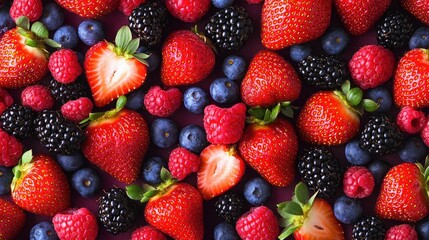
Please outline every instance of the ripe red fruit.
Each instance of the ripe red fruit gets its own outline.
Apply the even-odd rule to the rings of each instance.
[[[397,225],[392,227],[387,231],[385,236],[385,240],[399,240],[397,239],[404,240],[418,240],[418,236],[416,231],[415,230],[411,225],[407,224],[400,224],[402,225]]]
[[[67,49],[62,49],[54,52],[49,58],[48,67],[53,77],[58,81],[62,83],[66,84],[74,82],[77,78],[82,72],[82,68],[79,62],[77,54],[73,50]]]
[[[42,85],[31,85],[33,86],[28,86],[22,91],[21,96],[21,101],[23,106],[28,107],[35,111],[39,112],[52,108],[55,102],[55,101],[49,89],[46,87]]]
[[[9,240],[15,239],[15,238],[20,232],[24,226],[26,218],[24,211],[20,207],[15,204],[4,199],[0,198],[0,211],[1,215],[0,226],[0,239]]]
[[[351,198],[365,198],[371,195],[373,191],[375,183],[374,178],[372,174],[366,167],[358,166],[353,166],[349,168],[344,174],[343,183],[343,190],[346,195]]]
[[[63,212],[57,214],[53,217],[52,222],[54,226],[56,232],[59,238],[63,240],[73,240],[77,239],[94,240],[96,239],[98,232],[98,226],[97,219],[92,212],[91,212],[86,208],[73,209],[69,209]]]
[[[119,0],[119,3],[118,10],[125,14],[126,16],[130,16],[133,10],[139,6],[141,4],[142,4],[146,3],[146,0]]]
[[[61,107],[61,112],[64,117],[73,122],[78,123],[88,117],[91,112],[93,107],[93,103],[92,102],[89,98],[85,97],[82,97],[75,100],[71,100],[67,102],[63,105]]]
[[[131,240],[167,240],[163,233],[161,232],[157,229],[149,225],[147,225],[137,229],[133,232],[131,236]]]
[[[429,25],[429,14],[428,16],[429,9],[429,5],[427,1],[428,0],[401,0],[401,4],[403,7],[405,9],[412,14],[418,19],[422,22],[427,25]]]
[[[236,225],[236,229],[241,239],[252,240],[258,240],[262,239],[267,240],[275,240],[279,234],[279,229],[277,219],[273,212],[265,206],[251,208],[248,212],[244,214],[237,220]]]
[[[427,147],[429,147],[429,116],[427,116],[426,119],[426,123],[424,127],[421,131],[420,134],[421,138]]]
[[[19,161],[19,159],[22,155],[23,147],[21,143],[15,137],[0,129],[0,166],[4,166],[9,167],[17,165]]]
[[[108,14],[115,10],[119,4],[119,0],[55,0],[60,6],[66,9],[71,12],[76,14],[84,18],[97,18]]]
[[[147,111],[151,114],[155,116],[161,117],[165,117],[169,116],[178,109],[180,108],[182,99],[182,94],[180,90],[176,88],[171,88],[167,90],[163,90],[160,86],[152,86],[144,97],[144,105]]]
[[[406,107],[401,108],[400,112],[398,114],[396,119],[396,123],[401,130],[402,131],[406,133],[413,134],[418,133],[423,129],[426,124],[426,120],[425,113],[421,111],[414,109],[411,107],[406,106]]]
[[[178,180],[182,180],[186,178],[190,173],[197,172],[201,161],[199,156],[193,153],[182,147],[178,147],[173,150],[172,151],[169,156],[168,163],[168,168],[170,171],[172,176]]]
[[[14,103],[14,101],[11,95],[4,89],[0,87],[0,115],[9,107]]]
[[[210,7],[210,0],[166,0],[165,3],[168,10],[172,16],[179,19],[184,22],[191,23],[196,22],[206,14]]]
[[[31,22],[33,22],[37,20],[42,16],[43,12],[43,5],[42,0],[14,0],[11,7],[9,12],[12,19],[16,22],[17,19],[22,16],[26,16]]]

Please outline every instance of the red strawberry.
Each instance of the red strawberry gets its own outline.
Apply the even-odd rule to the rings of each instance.
[[[427,25],[429,25],[429,13],[428,15],[429,9],[429,4],[428,0],[401,0],[401,4],[403,7],[405,9],[415,16],[418,19],[422,22]]]
[[[245,170],[245,163],[242,158],[238,154],[234,146],[222,145],[210,145],[201,152],[200,156],[201,160],[200,167],[198,171],[198,188],[205,200],[208,200],[220,195],[235,186],[240,180],[244,174]]]
[[[136,180],[139,174],[143,158],[149,145],[149,131],[145,119],[137,112],[123,108],[126,102],[125,97],[119,97],[116,108],[104,113],[92,113],[89,118],[90,122],[86,129],[86,138],[82,148],[83,153],[88,160],[120,181],[128,184]]]
[[[262,50],[255,55],[250,63],[248,70],[241,84],[241,93],[244,103],[252,107],[270,107],[280,102],[293,101],[297,99],[300,93],[301,87],[301,82],[294,68],[278,54],[275,52],[266,50]]]
[[[205,42],[207,39],[188,30],[180,30],[170,34],[164,44],[162,50],[161,80],[165,85],[170,86],[187,85],[199,82],[208,76],[213,70],[215,62],[215,55],[213,49]]]
[[[24,212],[20,207],[15,204],[4,199],[0,198],[0,211],[1,215],[0,226],[0,239],[5,240],[10,240],[15,239],[16,235],[21,231],[25,224],[26,216]]]
[[[61,168],[54,159],[46,155],[37,155],[33,157],[31,151],[28,151],[23,154],[20,164],[13,169],[15,175],[11,185],[11,194],[14,202],[25,210],[35,214],[50,216],[52,216],[70,207],[71,200],[70,193],[70,188],[66,177]]]
[[[349,32],[353,35],[360,35],[368,31],[376,22],[380,18],[390,5],[391,0],[351,0],[335,0],[335,5],[338,13],[344,25]]]
[[[420,220],[429,214],[429,199],[428,195],[429,191],[427,182],[429,171],[426,171],[429,165],[429,158],[427,158],[424,168],[421,164],[405,163],[397,165],[390,169],[388,173],[384,177],[380,192],[376,201],[375,212],[379,217],[392,220],[416,222]]]
[[[146,0],[119,0],[119,3],[118,10],[125,14],[127,16],[131,15],[132,11],[136,8],[141,4],[147,3],[146,2]]]
[[[330,23],[332,4],[332,0],[321,0],[317,1],[311,0],[303,0],[299,1],[293,0],[266,0],[263,5],[261,20],[262,21],[261,36],[262,42],[264,46],[270,49],[277,50],[297,44],[307,42],[320,37],[328,27]]]
[[[237,220],[236,227],[237,232],[242,239],[249,240],[262,240],[260,239],[269,240],[275,240],[279,234],[279,229],[277,219],[273,212],[268,208],[263,206],[251,208],[248,212],[244,214]]]
[[[104,106],[120,96],[126,94],[139,87],[144,83],[147,73],[147,64],[144,60],[147,55],[135,52],[140,44],[138,39],[132,40],[131,30],[126,25],[118,31],[116,38],[116,45],[106,41],[102,41],[92,46],[86,54],[84,66],[88,82],[91,89],[96,107]]]
[[[291,201],[287,201],[279,204],[277,204],[278,212],[284,219],[280,220],[281,224],[280,225],[285,228],[278,238],[281,240],[285,239],[293,233],[296,240],[345,240],[344,233],[341,225],[334,215],[332,208],[328,202],[321,198],[316,198],[317,193],[309,198],[309,194],[307,186],[301,182],[295,187],[295,194]]]
[[[43,13],[43,5],[42,0],[14,0],[10,9],[10,15],[15,22],[19,17],[24,16],[28,18],[32,23],[41,17]]]
[[[78,15],[85,18],[97,18],[108,14],[117,8],[118,4],[119,4],[119,0],[55,0],[58,4],[69,11]]]
[[[398,64],[394,78],[393,95],[394,101],[397,106],[402,107],[407,106],[415,108],[429,107],[429,50],[425,49],[414,49],[407,52],[400,60]]]
[[[197,21],[205,15],[209,9],[210,5],[210,0],[166,0],[165,4],[168,10],[174,17],[179,19],[184,22],[192,23]]]
[[[98,232],[98,226],[97,219],[92,212],[91,212],[86,208],[81,208],[79,209],[75,208],[73,209],[69,209],[63,212],[57,214],[53,217],[52,221],[56,232],[58,236],[61,240],[72,240],[79,239],[92,240],[96,239]]]

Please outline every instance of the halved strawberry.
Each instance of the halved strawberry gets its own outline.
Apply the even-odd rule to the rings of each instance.
[[[245,162],[238,154],[234,146],[224,145],[209,145],[200,154],[201,161],[197,176],[198,178],[198,188],[204,199],[207,200],[222,194],[237,184],[244,174],[245,168]]]

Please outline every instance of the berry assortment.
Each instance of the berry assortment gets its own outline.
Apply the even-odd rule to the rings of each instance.
[[[90,1],[68,0],[11,0],[0,2],[0,213],[0,239],[176,239],[180,240],[225,239],[267,240],[282,239],[429,239],[429,48],[429,4],[425,0],[377,1],[324,0],[320,1],[264,0],[98,0]]]

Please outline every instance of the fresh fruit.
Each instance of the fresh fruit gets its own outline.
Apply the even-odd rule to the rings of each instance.
[[[241,93],[243,101],[245,104],[251,107],[270,107],[280,102],[293,101],[298,98],[301,90],[301,83],[298,75],[290,63],[285,60],[276,52],[267,50],[261,50],[255,55],[251,61],[247,72],[241,84]]]
[[[234,0],[211,0],[211,2],[216,8],[221,9],[225,8],[233,4],[234,2]]]
[[[270,187],[270,185],[264,180],[262,178],[256,177],[246,182],[244,186],[244,196],[248,203],[249,203],[254,206],[258,206],[263,204],[267,202],[271,194]]]
[[[43,7],[43,13],[40,19],[41,22],[45,25],[48,30],[52,31],[57,29],[61,26],[63,25],[64,19],[64,13],[62,9],[59,5],[54,2],[49,2],[51,3],[46,3]]]
[[[230,192],[223,195],[218,198],[214,205],[217,216],[222,219],[229,223],[234,224],[235,224],[239,217],[243,214],[244,206],[244,201],[241,197],[234,193]]]
[[[141,88],[138,88],[127,95],[127,102],[125,106],[127,108],[136,111],[141,110],[144,106],[144,96],[146,92]]]
[[[220,195],[232,188],[238,183],[244,174],[245,170],[245,163],[238,153],[235,147],[221,144],[217,145],[212,144],[205,148],[200,155],[201,161],[197,176],[197,183],[198,189],[205,200],[208,200]]]
[[[309,191],[304,183],[300,182],[295,187],[294,196],[292,197],[292,201],[288,201],[277,204],[277,211],[282,217],[279,222],[280,226],[285,228],[277,238],[281,240],[286,239],[289,235],[293,234],[294,238],[303,240],[308,239],[341,240],[345,240],[344,232],[341,225],[335,217],[332,208],[326,200],[316,197],[317,193],[310,197],[309,196]]]
[[[429,27],[420,27],[414,32],[409,41],[409,49],[420,48],[429,48]]]
[[[179,144],[190,151],[199,154],[207,145],[208,144],[206,136],[204,129],[197,125],[191,124],[182,129],[180,132],[179,137]]]
[[[86,160],[83,155],[79,152],[75,152],[75,153],[67,155],[57,154],[56,160],[63,170],[67,172],[75,172],[80,169],[81,169],[83,165],[84,165]]]
[[[0,34],[3,34],[9,30],[15,27],[15,22],[11,17],[9,13],[9,8],[5,7],[1,7],[0,12]]]
[[[353,225],[352,234],[352,239],[355,240],[361,239],[365,239],[384,240],[386,230],[384,226],[382,221],[378,218],[374,216],[365,216],[360,219]]]
[[[366,95],[367,98],[372,100],[378,104],[378,108],[374,111],[377,112],[385,112],[389,111],[392,105],[392,95],[389,90],[384,87],[376,87],[378,88],[369,89]]]
[[[277,219],[273,212],[265,206],[261,206],[252,208],[246,213],[241,216],[238,220],[236,224],[236,229],[241,239],[252,240],[264,239],[267,240],[276,240],[279,233],[279,229]]]
[[[182,99],[182,95],[181,91],[177,88],[172,88],[164,90],[160,86],[156,85],[151,87],[148,91],[144,97],[144,105],[147,111],[151,114],[155,116],[162,117],[167,117],[174,113],[178,109],[180,108]]]
[[[169,156],[168,163],[168,168],[170,171],[172,176],[178,180],[182,180],[186,178],[190,174],[198,171],[199,166],[201,161],[199,156],[182,147],[178,147],[171,151]]]
[[[80,23],[78,27],[77,33],[79,37],[80,40],[85,44],[89,46],[92,46],[101,41],[105,38],[105,32],[102,24],[100,21],[92,19],[88,19],[90,20],[85,20]]]
[[[179,134],[179,131],[177,123],[169,119],[165,118],[159,118],[152,122],[152,124],[150,130],[150,134],[152,143],[156,145],[157,147],[162,148],[168,148],[172,146],[177,143]]]
[[[82,147],[83,154],[88,160],[123,183],[131,183],[137,179],[143,159],[149,144],[149,131],[145,119],[137,112],[123,108],[127,99],[123,96],[118,99],[116,104],[116,108],[103,113],[92,113],[88,119],[89,123],[85,130],[86,139]]]
[[[63,240],[85,239],[88,240],[95,240],[97,236],[98,232],[98,225],[96,217],[86,208],[73,208],[57,214],[53,217],[52,221],[56,232],[59,238]]]
[[[0,115],[9,107],[14,103],[14,101],[12,97],[9,93],[9,92],[4,89],[0,87]]]
[[[51,109],[53,106],[55,102],[53,97],[50,92],[48,88],[42,85],[30,85],[32,86],[27,86],[21,93],[21,101],[23,106],[30,108],[35,111],[40,112],[44,110]]]
[[[325,32],[329,25],[332,11],[332,0],[313,1],[309,0],[299,1],[299,2],[291,0],[265,0],[262,9],[261,23],[261,35],[262,43],[266,48],[276,50],[310,41],[319,37]]]
[[[11,168],[0,166],[0,196],[2,196],[6,195],[10,193],[10,187],[13,177],[13,173]]]
[[[424,0],[401,0],[400,2],[404,9],[405,9],[415,16],[419,20],[427,25],[429,25],[429,18],[427,14],[429,10],[429,6],[428,6],[426,1]]]
[[[293,61],[298,62],[302,61],[303,60],[312,54],[312,48],[310,44],[306,43],[302,44],[296,44],[291,46],[290,49],[290,56]]]
[[[30,237],[29,235],[30,240],[57,240],[58,238],[57,234],[52,223],[47,221],[42,221],[32,227],[30,233]]]
[[[155,185],[161,183],[161,179],[160,174],[162,168],[167,168],[167,164],[162,158],[158,157],[149,157],[143,164],[143,169],[142,173],[144,181],[150,184],[154,184]]]
[[[368,164],[371,160],[371,154],[365,149],[361,147],[360,147],[359,143],[360,141],[356,139],[357,140],[352,140],[347,143],[345,149],[345,155],[346,159],[350,164],[357,165],[364,165]]]
[[[0,153],[1,151],[0,160],[0,166],[2,166],[11,167],[17,165],[21,156],[23,152],[23,147],[22,143],[15,138],[16,137],[10,135],[6,132],[0,129]]]
[[[86,1],[74,0],[55,0],[59,5],[67,10],[80,16],[84,18],[97,18],[108,14],[115,10],[119,4],[119,0],[93,0],[89,1],[85,0]]]
[[[429,50],[425,49],[413,49],[404,54],[404,55],[400,60],[397,66],[394,78],[393,91],[393,96],[395,104],[400,107],[409,106],[415,108],[423,108],[429,106]]]
[[[224,222],[217,224],[216,227],[215,226],[214,231],[213,236],[214,240],[226,240],[224,239],[233,240],[238,240],[240,239],[236,231],[234,226],[228,223]]]
[[[341,222],[345,224],[352,224],[356,222],[361,216],[363,212],[363,209],[361,204],[359,200],[357,199],[350,198],[346,196],[339,196],[341,197],[337,198],[334,204],[333,209],[335,217]]]
[[[244,76],[246,72],[247,68],[247,64],[244,58],[235,55],[231,55],[226,58],[225,59],[222,66],[222,70],[224,74],[228,79],[235,80],[242,79]]]
[[[146,2],[146,0],[119,0],[119,3],[118,10],[125,14],[126,16],[130,16],[132,12],[135,8],[139,7],[140,4],[145,4]]]
[[[429,117],[428,115],[427,119],[425,127],[424,127],[420,133],[420,136],[423,141],[428,148],[429,146]]]
[[[180,20],[184,22],[191,23],[197,22],[200,19],[207,13],[210,7],[210,0],[189,0],[185,1],[179,0],[166,0],[165,4],[171,15]]]
[[[210,94],[213,100],[218,103],[232,103],[236,102],[239,98],[240,92],[240,88],[238,84],[234,81],[227,78],[217,78],[211,83],[210,88]]]
[[[385,175],[386,175],[390,168],[391,167],[390,164],[384,161],[380,160],[375,160],[368,165],[368,169],[372,174],[374,178],[376,186],[377,185],[381,185],[381,184],[383,181]]]
[[[29,108],[23,106],[18,104],[13,104],[4,111],[0,117],[1,124],[1,128],[8,133],[19,139],[25,139],[29,137],[34,135],[35,132],[34,127],[34,120],[37,114]]]
[[[199,82],[206,78],[213,70],[215,62],[215,56],[214,51],[206,42],[206,38],[201,36],[201,34],[194,30],[196,33],[186,30],[178,30],[170,34],[165,41],[162,48],[161,80],[165,86],[170,86],[187,85]]]
[[[418,235],[419,239],[425,239],[429,237],[429,217],[426,217],[426,218],[420,221],[416,224],[415,229]]]
[[[324,51],[328,54],[332,55],[336,55],[340,54],[345,50],[348,45],[350,38],[349,34],[343,29],[341,28],[333,28],[329,30],[322,36],[321,41],[322,47]]]
[[[164,234],[157,229],[149,225],[147,225],[134,230],[131,236],[131,240],[167,240]]]
[[[371,172],[365,167],[361,166],[353,166],[348,168],[344,174],[343,183],[343,190],[346,195],[351,198],[365,198],[371,195],[374,189],[375,182]]]
[[[56,80],[52,78],[51,78],[49,82],[49,86],[48,87],[50,90],[52,95],[55,99],[58,102],[62,105],[71,100],[75,100],[80,98],[81,97],[85,97],[90,98],[91,96],[90,90],[85,79],[84,78],[80,78],[73,82],[74,83],[65,84],[61,83]]]
[[[17,205],[2,198],[0,198],[0,211],[2,214],[2,219],[0,222],[0,238],[6,240],[13,239],[20,233],[24,226],[26,218],[24,211]]]
[[[42,16],[43,10],[43,5],[42,0],[14,0],[12,3],[10,10],[10,15],[15,22],[16,22],[19,17],[23,16],[28,17],[29,21],[33,22],[37,20]]]
[[[84,168],[75,172],[72,176],[71,181],[71,185],[79,194],[81,196],[85,198],[93,197],[99,189],[101,180],[99,175],[94,169],[90,168]]]
[[[396,118],[396,123],[401,131],[411,134],[419,133],[422,130],[426,123],[426,117],[424,112],[414,109],[411,107],[406,106],[402,108],[401,109]]]
[[[183,92],[184,107],[190,112],[195,114],[199,114],[203,112],[205,107],[209,104],[209,100],[207,94],[202,88],[196,87],[191,87],[187,89],[186,89],[184,93]]]
[[[53,40],[57,42],[61,45],[62,48],[72,49],[76,47],[77,47],[78,43],[79,40],[77,31],[73,26],[69,25],[64,25],[62,26],[56,30],[53,36]]]
[[[153,72],[158,69],[158,68],[161,64],[162,59],[161,58],[161,53],[157,51],[153,50],[147,50],[147,52],[146,52],[149,56],[147,59],[148,66],[148,70],[149,72]]]
[[[13,170],[14,174],[14,178],[11,185],[11,193],[13,201],[22,208],[27,211],[36,214],[49,216],[53,216],[58,213],[65,210],[70,207],[71,202],[70,189],[67,178],[58,164],[50,157],[46,155],[39,155],[33,156],[31,150],[24,153],[19,164]]]
[[[48,67],[53,77],[58,81],[62,83],[67,84],[72,82],[76,80],[78,76],[82,73],[82,68],[78,60],[77,54],[73,51],[68,49],[61,49],[55,52],[49,57]]]
[[[393,49],[400,48],[406,45],[414,32],[414,28],[412,19],[407,13],[396,10],[389,10],[384,16],[377,25],[377,40],[379,44],[386,48]]]
[[[390,228],[388,230],[386,233],[385,238],[387,240],[394,240],[398,239],[409,240],[418,240],[417,232],[415,230],[411,225],[405,224],[400,224],[402,225],[397,225]]]
[[[78,123],[88,117],[91,112],[93,107],[93,103],[92,102],[89,98],[85,97],[81,97],[75,100],[71,100],[67,102],[61,106],[61,114],[67,119],[75,123]]]

